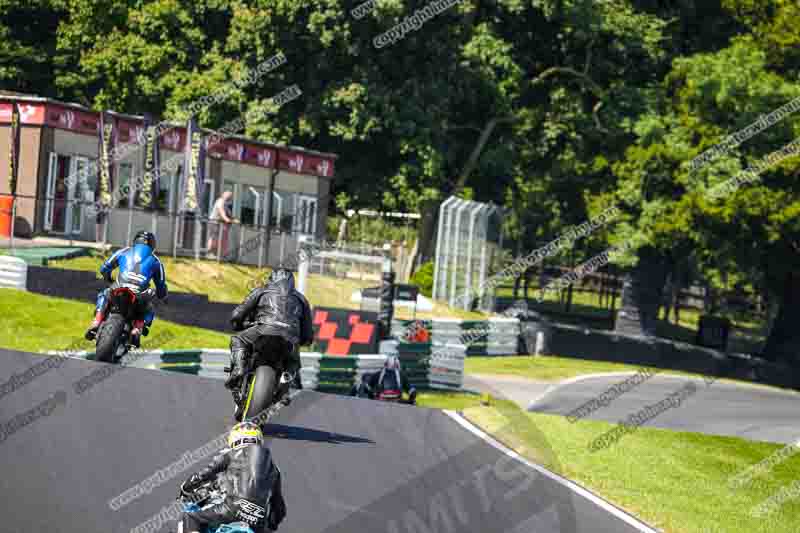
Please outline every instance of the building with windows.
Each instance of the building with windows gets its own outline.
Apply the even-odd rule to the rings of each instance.
[[[49,235],[86,241],[106,240],[115,245],[124,245],[138,229],[154,229],[159,233],[159,252],[191,255],[198,251],[204,253],[209,234],[219,227],[206,222],[216,199],[225,191],[233,192],[233,216],[241,222],[228,231],[226,257],[234,253],[240,262],[275,264],[297,249],[297,239],[301,236],[323,238],[336,156],[299,147],[271,144],[239,136],[229,136],[209,147],[204,163],[205,169],[197,223],[186,224],[187,217],[179,212],[182,170],[187,139],[186,125],[173,124],[158,138],[162,171],[154,209],[139,207],[136,187],[126,187],[144,174],[144,117],[107,111],[105,121],[113,123],[113,205],[106,218],[96,217],[92,206],[98,193],[97,161],[99,156],[100,113],[78,105],[30,96],[5,96],[0,93],[0,195],[8,195],[11,139],[11,121],[13,102],[18,105],[21,121],[21,139],[19,152],[15,234],[22,237]],[[268,248],[245,245],[268,231]],[[203,232],[199,239],[194,231]],[[267,210],[273,214],[267,221]],[[213,132],[202,130],[206,136]]]

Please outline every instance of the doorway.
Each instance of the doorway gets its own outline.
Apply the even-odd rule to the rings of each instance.
[[[50,153],[45,202],[45,231],[65,235],[80,234],[83,228],[84,210],[84,200],[90,188],[89,177],[89,161],[87,157],[61,155],[56,153]]]

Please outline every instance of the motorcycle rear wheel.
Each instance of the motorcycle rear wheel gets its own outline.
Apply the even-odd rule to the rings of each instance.
[[[125,320],[121,315],[112,314],[100,328],[97,334],[96,349],[96,354],[95,359],[102,362],[113,363],[121,342],[122,343],[126,342],[123,336],[125,325]]]
[[[244,401],[244,406],[242,410],[242,421],[256,416],[272,404],[274,398],[277,382],[277,376],[275,371],[271,366],[264,365],[258,367],[253,374]]]

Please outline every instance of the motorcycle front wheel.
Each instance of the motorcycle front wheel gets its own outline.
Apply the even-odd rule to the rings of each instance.
[[[120,315],[112,314],[100,328],[97,335],[96,346],[96,353],[95,360],[113,364],[115,356],[119,350],[122,343],[123,347],[127,339],[124,339],[125,319]]]
[[[270,406],[273,400],[276,388],[277,378],[275,370],[271,366],[264,365],[258,367],[253,374],[248,387],[244,402],[242,420],[254,417]]]

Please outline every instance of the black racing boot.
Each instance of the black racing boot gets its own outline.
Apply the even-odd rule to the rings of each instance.
[[[231,353],[231,371],[229,376],[225,382],[225,387],[231,390],[235,388],[238,383],[244,376],[247,354],[246,350],[236,350]]]
[[[240,401],[235,398],[234,401],[234,420],[238,422],[241,422],[241,420],[243,412],[243,408]]]
[[[95,339],[100,326],[104,319],[104,312],[97,311],[94,319],[92,323],[85,333],[85,338],[90,341]]]

